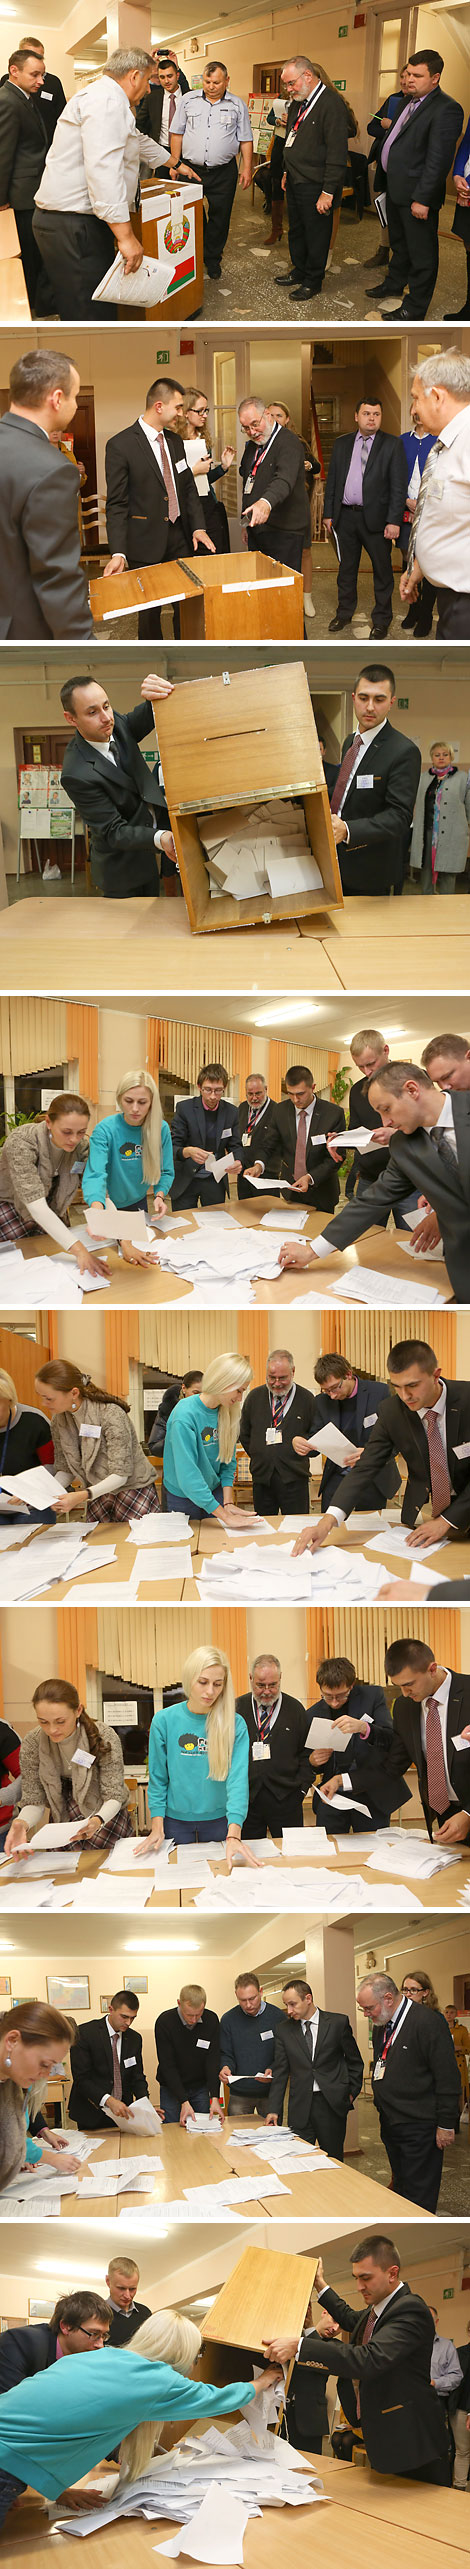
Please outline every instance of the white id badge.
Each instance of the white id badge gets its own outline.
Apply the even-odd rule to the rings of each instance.
[[[207,2051],[210,2047],[210,2041],[206,2038],[197,2038],[196,2048],[201,2048]]]
[[[292,131],[291,134],[285,137],[284,145],[284,149],[288,148],[292,148],[293,143],[295,138],[295,135]]]
[[[261,2032],[261,2042],[274,2041],[274,2034],[272,2029],[270,2029],[266,2032]]]
[[[137,2061],[135,2055],[125,2055],[125,2065],[126,2069],[132,2066],[137,2066]]]
[[[453,1448],[456,1459],[461,1460],[466,1459],[470,1457],[470,1442],[467,1441]]]
[[[366,789],[372,790],[374,783],[374,778],[372,774],[359,772],[355,780],[357,787],[363,790]]]
[[[245,1148],[249,1146],[251,1136],[247,1133],[249,1132],[244,1132],[241,1137],[242,1142],[242,1146]]]
[[[81,1768],[90,1769],[93,1765],[96,1758],[90,1753],[80,1748],[74,1754],[71,1763],[77,1763]]]
[[[252,1744],[252,1751],[253,1760],[259,1761],[270,1761],[270,1748],[269,1743],[260,1740]]]
[[[383,2079],[385,2071],[385,2064],[382,2060],[378,2060],[375,2064],[373,2074],[374,2083],[380,2081]]]
[[[272,1426],[266,1430],[266,1436],[265,1441],[268,1446],[282,1445],[282,1432]]]
[[[372,1424],[377,1423],[378,1415],[377,1413],[371,1413],[364,1416],[364,1420],[363,1423],[364,1427],[372,1426]]]
[[[95,1442],[100,1441],[102,1432],[99,1425],[93,1425],[85,1424],[79,1426],[79,1434],[80,1440],[88,1439]]]
[[[183,473],[187,468],[186,458],[184,458],[176,462],[176,472],[179,474]]]
[[[254,476],[250,473],[246,478],[244,489],[245,495],[252,492],[254,485]]]

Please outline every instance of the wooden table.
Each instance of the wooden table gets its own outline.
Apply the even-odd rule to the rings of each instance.
[[[379,2476],[364,2468],[313,2455],[312,2463],[331,2502],[325,2515],[308,2505],[285,2511],[264,2508],[262,2517],[248,2522],[243,2543],[244,2569],[284,2569],[288,2549],[290,2569],[303,2569],[315,2544],[321,2569],[355,2569],[376,2569],[379,2557],[382,2569],[397,2569],[397,2535],[402,2569],[445,2569],[462,2569],[462,2553],[468,2549],[468,2513],[466,2493]],[[158,2541],[168,2540],[177,2528],[168,2521],[148,2523],[139,2518],[115,2523],[90,2538],[89,2548],[93,2569],[121,2569],[118,2553],[122,2544],[122,2569],[132,2557],[132,2569],[149,2569]],[[29,2569],[32,2556],[44,2553],[51,2544],[42,2502],[24,2500],[8,2520],[7,2540],[8,2556],[16,2569]],[[68,2555],[68,2536],[54,2533],[54,2543]]]
[[[452,1296],[445,1261],[414,1263],[405,1257],[399,1241],[410,1239],[410,1232],[378,1228],[368,1232],[339,1256],[335,1253],[316,1268],[301,1271],[287,1270],[269,1284],[258,1278],[253,1287],[256,1302],[262,1307],[293,1306],[310,1288],[324,1295],[326,1308],[337,1303],[342,1277],[360,1265],[404,1283],[416,1281],[416,1307],[420,1309],[420,1276],[448,1299]],[[155,1264],[151,1269],[131,1268],[108,1243],[103,1253],[108,1259],[112,1283],[93,1295],[93,1306],[166,1306],[186,1299],[190,1288],[188,1281]],[[296,1207],[295,1194],[283,1200],[279,1194],[259,1194],[253,1189],[250,1199],[238,1200],[235,1191],[222,1209],[242,1229],[257,1229],[264,1211],[276,1212],[279,1223],[279,1233],[283,1233],[283,1213]],[[25,1259],[60,1256],[56,1244],[46,1235],[38,1233],[20,1242]],[[318,1238],[327,1218],[312,1209],[300,1236],[305,1240]],[[188,1244],[191,1235],[201,1238],[192,1211],[184,1212]],[[223,1279],[220,1286],[221,1308],[224,1302]],[[403,1329],[409,1321],[409,1312],[403,1314]],[[400,1327],[400,1314],[396,1313],[397,1335]],[[298,1199],[300,1213],[305,1209],[302,1198]],[[195,1309],[198,1302],[197,1287],[194,1293]],[[185,1244],[185,1234],[175,1234]],[[365,1309],[358,1301],[352,1307]]]
[[[468,899],[457,894],[440,901],[437,936],[434,905],[413,894],[402,903],[346,899],[343,910],[281,925],[224,931],[197,943],[199,995],[220,995],[221,986],[231,993],[277,989],[283,995],[342,994],[371,999],[376,1013],[379,994],[401,996],[415,990],[441,998],[470,983],[470,924]],[[5,986],[22,994],[44,988],[52,995],[100,995],[105,987],[129,1001],[131,994],[147,996],[153,956],[161,995],[190,994],[194,991],[194,941],[183,901],[84,899],[77,890],[73,908],[73,937],[68,906],[50,896],[12,905],[2,917]]]
[[[166,1582],[142,1582],[138,1594],[138,1603],[203,1604],[196,1584],[202,1560],[226,1549],[231,1555],[240,1549],[238,1538],[232,1545],[219,1524],[204,1520],[192,1527],[190,1541],[194,1572],[191,1580],[182,1578],[177,1568],[178,1546],[175,1550],[175,1577]],[[128,1542],[129,1526],[125,1522],[98,1524],[88,1536],[89,1574],[78,1583],[85,1590],[93,1576],[93,1547],[115,1546],[116,1556],[107,1569],[97,1569],[97,1582],[109,1584],[111,1605],[113,1587],[128,1581],[138,1547]],[[456,1541],[438,1548],[429,1562],[429,1575],[434,1579],[464,1576],[469,1571],[468,1543]],[[410,1552],[397,1562],[397,1557],[387,1552],[386,1530],[378,1557],[391,1578],[405,1579],[410,1576],[414,1553]],[[328,1540],[348,1552],[363,1551],[364,1534],[355,1532],[352,1518],[348,1524],[337,1528]],[[44,1602],[66,1605],[69,1591],[75,1584],[73,1569],[68,1580],[59,1580],[42,1593]],[[255,1539],[264,1549],[278,1535],[280,1556],[284,1540],[280,1531],[281,1518],[266,1519],[266,1531],[258,1534]],[[22,1547],[23,1558],[34,1545],[39,1528]],[[410,1593],[413,1604],[420,1605],[420,1588],[413,1584]],[[311,1517],[312,1527],[318,1520],[318,1511],[314,1510]],[[0,1557],[0,1603],[2,1586],[2,1570]],[[247,1525],[247,1541],[251,1540],[251,1530]],[[279,1603],[287,1603],[280,1590]],[[130,1594],[129,1605],[136,1602]],[[373,1608],[380,1606],[380,1597]],[[306,1602],[316,1602],[314,1596]]]
[[[258,2188],[255,2200],[240,2208],[248,2223],[255,2217],[280,2221],[298,2218],[349,2218],[361,2225],[384,2217],[385,2187],[360,2172],[348,2158],[342,2165],[333,2159],[328,2167],[286,2179],[286,2196],[263,2194],[263,2178],[268,2178],[268,2169],[258,2161],[257,2153],[245,2149],[237,2154],[233,2138],[235,2123],[227,2119],[223,2128],[214,2123],[214,2135],[186,2133],[181,2125],[164,2126],[155,2142],[148,2136],[129,2136],[113,2126],[98,2153],[96,2163],[97,2175],[108,2159],[131,2160],[141,2155],[154,2155],[163,2159],[163,2171],[157,2172],[151,2194],[102,2195],[90,2206],[90,2198],[82,2195],[81,2181],[78,2176],[76,2196],[64,2195],[61,2206],[62,2218],[116,2217],[121,2208],[151,2209],[151,2205],[185,2200],[185,2187],[216,2186],[227,2176],[254,2177]],[[394,2195],[394,2213],[424,2219],[429,2217],[407,2199]],[[220,2219],[230,2219],[230,2207],[221,2206]],[[203,2216],[203,2206],[195,2210],[195,2222]],[[243,2130],[249,2129],[251,2118],[243,2118]],[[73,2151],[73,2124],[68,2137]],[[318,2153],[312,2149],[312,2163]]]
[[[423,1909],[451,1911],[456,1908],[457,1893],[468,1879],[470,1860],[470,1847],[466,1847],[453,1868],[436,1875],[418,1886],[418,1896]],[[164,1889],[160,1884],[152,1889],[144,1911],[136,1914],[136,1933],[142,1928],[142,1939],[145,1944],[145,1919],[149,1910],[195,1910],[195,1890],[179,1886],[175,1853],[170,1856]],[[337,1841],[338,1853],[331,1858],[331,1869],[358,1875],[369,1888],[373,1882],[377,1914],[387,1912],[388,1877],[383,1880],[369,1870],[364,1860],[358,1861],[355,1837],[347,1835]],[[105,1858],[90,1850],[80,1855],[76,1876],[72,1877],[72,1883],[81,1877],[98,1878]],[[316,1913],[315,1883],[316,1859],[311,1863],[311,1894],[306,1893],[304,1913],[295,1912],[298,1936]],[[214,1882],[228,1878],[227,1864],[224,1859],[209,1862]],[[301,1866],[308,1862],[308,1840],[313,1823],[310,1817],[305,1826],[306,1853],[299,1859]],[[51,1851],[50,1876],[54,1882],[61,1883],[65,1878],[58,1870]],[[246,1907],[250,1909],[250,1869],[246,1869]],[[280,1837],[272,1843],[277,1847],[283,1870],[282,1841]],[[412,1912],[412,1933],[416,1933],[419,1922],[418,1913]],[[413,1832],[416,1821],[403,1822],[405,1844],[407,1826]],[[63,1913],[64,1923],[75,1913],[71,1910]],[[262,1912],[263,1922],[269,1921],[270,1911],[266,1903],[266,1917]],[[134,1865],[131,1857],[129,1869],[134,1876]],[[380,1832],[377,1832],[378,1851],[380,1847]],[[460,1919],[467,1914],[458,1909]],[[120,1877],[116,1875],[117,1888]]]

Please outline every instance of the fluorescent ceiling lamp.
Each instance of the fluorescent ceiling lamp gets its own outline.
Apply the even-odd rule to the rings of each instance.
[[[298,1019],[302,1020],[306,1018],[315,1017],[320,1013],[317,1004],[305,1000],[296,1002],[288,1001],[271,1005],[256,1013],[253,1019],[253,1023],[258,1026],[268,1026],[287,1022],[292,1023]]]
[[[182,1939],[178,1938],[159,1940],[152,1947],[149,1940],[147,1921],[145,1921],[145,1939],[143,1933],[138,1940],[134,1937],[125,1941],[124,1950],[129,1954],[142,1955],[143,1947],[156,1960],[160,1954],[168,1954],[175,1955],[188,1952],[200,1952],[200,1938],[196,1937]]]

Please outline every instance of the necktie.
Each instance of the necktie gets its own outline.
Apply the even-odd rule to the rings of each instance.
[[[305,2037],[306,2047],[308,2048],[310,2057],[312,2061],[314,2056],[313,2041],[313,2029],[312,2022],[307,2020],[305,2028]]]
[[[160,464],[168,498],[169,520],[173,525],[179,517],[179,512],[177,499],[165,445],[164,432],[157,432],[158,441],[160,452]]]
[[[451,1487],[446,1453],[443,1445],[440,1422],[434,1409],[427,1409],[424,1423],[428,1439],[431,1481],[432,1513],[435,1518],[444,1513],[449,1504],[451,1496]]]
[[[361,442],[361,474],[363,479],[368,459],[369,451],[369,439],[363,438]]]
[[[283,1396],[277,1396],[271,1395],[273,1423],[276,1428],[282,1424],[284,1408],[284,1400]]]
[[[452,1150],[452,1146],[443,1130],[437,1127],[431,1128],[429,1137],[434,1148],[445,1166],[452,1172],[454,1179],[458,1173],[456,1155]]]
[[[357,732],[342,762],[331,798],[330,806],[332,813],[337,813],[339,809],[357,761],[359,753],[363,746],[363,740],[361,734]]]
[[[426,1721],[426,1749],[428,1796],[431,1811],[440,1816],[448,1807],[449,1797],[445,1769],[439,1708],[436,1697],[431,1697],[428,1701]]]
[[[258,1729],[262,1740],[266,1740],[269,1735],[272,1711],[272,1706],[257,1703],[256,1709]]]
[[[118,2052],[118,2045],[119,2037],[115,2032],[112,2037],[113,2067],[113,2095],[117,2100],[122,2100],[122,2082],[120,2064]]]
[[[420,102],[416,100],[412,100],[403,108],[395,122],[392,131],[381,148],[380,155],[381,169],[386,172],[390,150],[398,135],[404,131]]]
[[[176,110],[176,100],[174,94],[170,95],[169,112],[169,117],[168,121],[170,130]]]
[[[362,2347],[367,2346],[371,2338],[375,2326],[376,2318],[375,2308],[371,2308],[367,2315],[361,2341]],[[358,2419],[360,2419],[361,2412],[360,2395],[360,2388],[358,2388],[356,2396],[356,2406]]]
[[[306,1175],[307,1118],[307,1109],[300,1110],[297,1132],[294,1166],[294,1180]]]
[[[437,458],[443,450],[442,440],[437,439],[433,448],[427,460],[421,480],[419,494],[414,514],[408,550],[406,569],[409,573],[413,569],[417,548],[417,537],[419,526],[436,463]]]
[[[254,1108],[249,1108],[248,1113],[248,1131],[250,1135],[256,1120],[258,1110]]]

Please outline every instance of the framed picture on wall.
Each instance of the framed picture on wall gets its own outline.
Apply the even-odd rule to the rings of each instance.
[[[46,2299],[40,2299],[36,2297],[30,2297],[28,2303],[28,2316],[30,2321],[50,2320],[52,2316],[55,2305],[53,2297]]]
[[[113,1994],[108,1994],[100,1997],[100,2011],[102,2015],[106,2017],[108,2012],[111,1996]]]
[[[63,2012],[90,2012],[90,1993],[88,1976],[83,1975],[78,1977],[47,1977],[47,1996],[49,2004]]]
[[[0,1997],[8,1996],[7,1995],[11,1997],[11,1981],[8,1975],[2,1974],[0,1977]]]
[[[148,1994],[148,1976],[143,1974],[124,1975],[123,1980],[123,1987],[133,1992],[137,1995]]]

